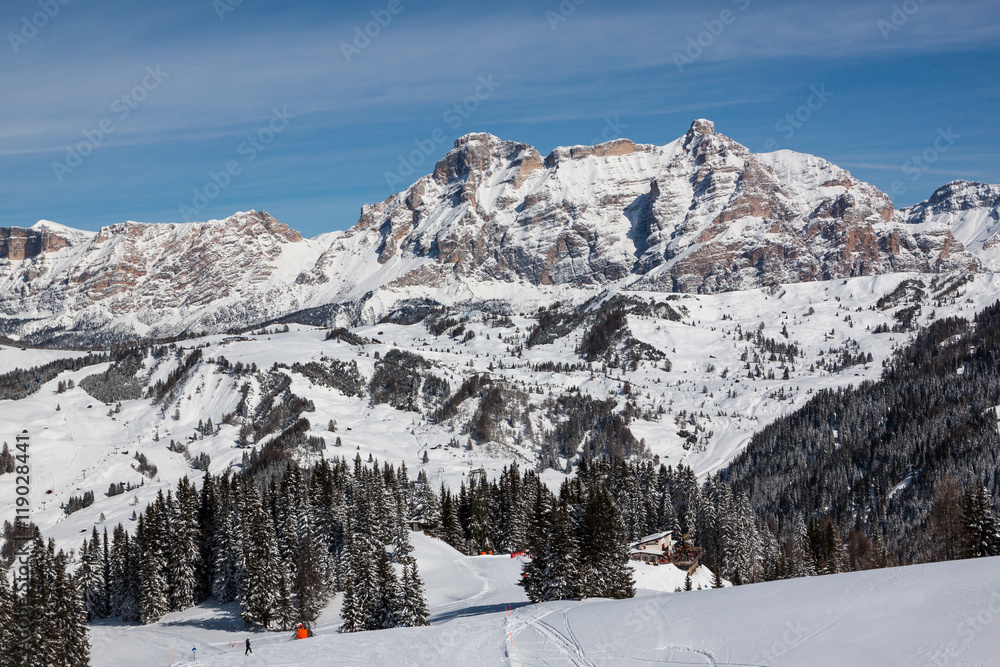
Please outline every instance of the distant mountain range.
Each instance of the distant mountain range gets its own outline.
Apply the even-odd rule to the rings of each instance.
[[[716,131],[709,120],[695,120],[685,135],[661,147],[620,139],[595,146],[559,147],[544,158],[531,146],[483,134],[465,135],[436,165],[434,171],[381,203],[365,206],[353,228],[308,239],[263,212],[238,213],[222,221],[175,224],[119,223],[89,233],[42,220],[29,228],[0,228],[0,334],[38,342],[121,339],[195,331],[221,331],[305,312],[314,320],[373,321],[400,303],[418,299],[449,304],[474,299],[527,299],[613,287],[653,291],[711,293],[791,283],[900,272],[973,272],[994,270],[1000,263],[1000,186],[960,181],[947,184],[917,206],[896,210],[886,194],[821,158],[785,150],[759,155]]]

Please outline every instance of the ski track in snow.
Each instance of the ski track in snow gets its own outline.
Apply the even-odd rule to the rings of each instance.
[[[676,593],[649,593],[627,600],[563,601],[524,606],[517,560],[498,556],[465,557],[432,538],[414,534],[414,554],[422,571],[426,571],[433,626],[338,635],[338,597],[322,615],[314,639],[290,642],[288,632],[245,632],[235,605],[206,605],[173,614],[150,626],[123,626],[104,621],[92,628],[93,667],[132,667],[191,663],[191,647],[198,648],[198,665],[417,665],[450,666],[509,665],[519,667],[660,664],[748,667],[830,666],[884,664],[992,664],[1000,648],[1000,635],[994,631],[1000,609],[1000,557],[790,580],[741,587]],[[254,656],[243,657],[243,640],[250,636]],[[660,577],[675,576],[668,568],[647,568]],[[970,631],[969,619],[979,618],[979,631]]]

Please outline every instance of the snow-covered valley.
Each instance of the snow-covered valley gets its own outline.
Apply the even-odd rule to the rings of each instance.
[[[571,601],[529,604],[517,584],[520,562],[507,556],[464,556],[436,539],[414,534],[415,555],[426,581],[432,626],[338,635],[340,595],[323,614],[312,638],[292,641],[290,633],[245,632],[235,605],[219,607],[211,603],[173,614],[150,626],[124,626],[102,622],[91,629],[93,667],[120,667],[194,664],[233,665],[578,665],[682,664],[687,665],[989,665],[995,660],[997,628],[1000,618],[1000,561],[995,558],[896,568],[714,589],[696,578],[693,592],[672,592],[683,583],[683,573],[672,566],[635,565],[638,591],[635,599]],[[244,640],[250,639],[254,654],[245,657]]]
[[[527,347],[525,342],[538,319],[538,311],[503,307],[511,316],[496,316],[494,302],[450,313],[466,335],[431,334],[425,321],[409,325],[385,323],[351,329],[356,344],[326,337],[326,329],[298,325],[239,336],[218,335],[186,340],[163,359],[148,357],[138,375],[148,387],[165,378],[196,348],[203,354],[166,400],[137,399],[104,405],[79,386],[84,379],[107,370],[107,362],[60,373],[24,399],[0,401],[0,439],[13,445],[15,434],[27,429],[31,436],[31,519],[65,547],[73,547],[104,516],[107,526],[125,521],[182,476],[201,477],[188,459],[207,454],[213,474],[241,464],[244,455],[270,438],[241,447],[240,426],[222,421],[241,404],[243,385],[249,381],[248,403],[261,400],[259,381],[251,375],[233,373],[236,364],[266,370],[275,365],[292,380],[288,391],[313,403],[308,435],[324,439],[326,449],[302,457],[369,456],[417,471],[423,467],[432,483],[458,487],[472,469],[483,468],[491,478],[511,460],[530,467],[539,462],[541,441],[559,415],[544,407],[546,400],[576,392],[613,402],[617,413],[632,404],[631,432],[645,445],[645,455],[668,465],[685,464],[702,477],[721,468],[766,424],[802,406],[815,391],[879,378],[883,360],[912,337],[912,332],[874,332],[898,324],[897,313],[908,311],[914,327],[948,316],[969,317],[996,298],[1000,285],[992,274],[945,278],[906,274],[858,278],[710,295],[622,294],[639,303],[663,303],[682,315],[676,321],[632,310],[626,321],[633,337],[663,353],[665,360],[609,367],[600,362],[584,363],[577,348],[589,325],[584,321],[551,342]],[[409,411],[374,402],[367,387],[354,396],[313,381],[291,366],[310,362],[356,364],[363,384],[371,382],[378,359],[396,349],[418,354],[430,364],[425,372],[446,381],[453,393],[473,374],[485,374],[526,395],[525,420],[497,424],[490,441],[480,441],[468,430],[478,400],[466,399],[448,419],[433,419],[434,407],[425,396]],[[0,349],[2,369],[37,367],[59,357],[80,357],[80,351]],[[15,476],[0,474],[0,519],[13,519]],[[91,490],[95,503],[67,517],[59,506]],[[556,488],[569,461],[562,456],[542,476]],[[795,358],[766,351],[767,340],[795,346]],[[158,468],[156,476],[144,476],[136,470],[138,452]],[[109,484],[121,482],[139,487],[108,498]],[[187,455],[167,448],[171,440],[185,444]],[[197,428],[211,420],[214,429]],[[852,361],[841,368],[845,352]]]

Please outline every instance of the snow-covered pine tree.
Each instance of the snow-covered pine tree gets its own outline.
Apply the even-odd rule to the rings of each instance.
[[[5,572],[0,575],[0,665],[19,664],[11,660],[14,656],[15,628],[14,621],[14,597]]]
[[[215,560],[213,570],[212,592],[219,602],[226,603],[236,599],[240,596],[243,573],[242,567],[243,563],[241,532],[237,508],[233,506],[226,509],[217,529],[214,540],[214,548]]]
[[[139,621],[138,581],[138,570],[135,556],[137,548],[122,524],[118,524],[113,531],[110,553],[110,599],[109,603],[110,615],[119,617],[126,622]]]
[[[341,615],[342,623],[337,632],[345,633],[350,632],[356,632],[363,629],[363,618],[361,617],[360,606],[354,592],[353,578],[349,576],[344,576],[344,582],[343,597],[341,609]]]
[[[399,613],[402,607],[398,581],[389,560],[387,553],[383,550],[379,550],[375,571],[375,587],[370,617],[365,624],[365,629],[386,629],[395,627],[400,623]]]
[[[551,509],[548,523],[551,531],[548,540],[548,550],[543,559],[543,572],[544,584],[541,600],[563,600],[579,597],[586,597],[588,586],[584,584],[578,556],[580,548],[577,542],[575,529],[568,505],[563,501]]]
[[[795,519],[795,538],[793,547],[794,551],[793,576],[797,577],[810,576],[814,576],[818,573],[815,559],[809,546],[808,534],[808,530],[802,513],[797,513]]]
[[[289,580],[290,570],[284,565],[280,570],[275,606],[274,623],[278,629],[285,631],[295,627],[298,621],[295,602]]]
[[[317,557],[325,591],[329,593],[340,589],[339,584],[339,557],[344,545],[344,528],[346,521],[344,486],[344,479],[339,473],[342,463],[335,463],[337,474],[328,459],[323,459],[313,468],[309,490],[311,502],[315,510],[315,520],[314,529],[317,536]]]
[[[241,615],[246,625],[257,624],[265,628],[269,627],[275,613],[277,592],[279,584],[279,554],[273,524],[252,481],[244,486],[242,509],[243,519],[241,547],[242,557],[242,582],[240,594]]]
[[[53,598],[52,602],[56,624],[47,630],[59,638],[55,662],[50,663],[59,667],[88,667],[90,663],[90,647],[88,635],[87,618],[82,593],[75,578],[67,571],[68,557],[61,550],[52,562],[54,567]]]
[[[401,627],[414,627],[427,625],[429,612],[427,606],[423,583],[419,575],[415,560],[409,559],[404,565],[401,586],[401,601],[398,620]]]
[[[376,587],[373,568],[370,560],[375,553],[362,527],[358,527],[359,520],[350,520],[347,527],[348,539],[344,557],[343,575],[344,583],[344,598],[341,611],[342,623],[339,632],[354,632],[369,629]]]
[[[721,551],[721,569],[724,577],[737,584],[744,583],[741,578],[743,574],[739,570],[741,536],[739,530],[737,511],[731,487],[727,484],[720,482],[714,486],[716,490],[715,496],[716,516],[718,529],[717,546]]]
[[[484,479],[479,481],[471,478],[467,494],[468,510],[468,520],[467,525],[469,537],[470,548],[473,554],[486,552],[494,550],[491,538],[491,500],[490,486]]]
[[[544,601],[547,582],[546,563],[549,557],[550,547],[550,535],[551,503],[550,492],[540,483],[534,486],[534,500],[529,519],[527,539],[529,559],[522,564],[522,577],[518,584],[523,587],[528,598],[533,602]]]
[[[304,623],[310,627],[317,618],[325,605],[327,600],[326,591],[318,560],[318,551],[315,544],[316,541],[311,526],[305,526],[302,531],[297,551],[298,562],[294,568],[294,579],[291,584],[294,601],[294,607],[298,622]]]
[[[997,555],[1000,544],[1000,533],[989,495],[984,485],[978,482],[968,487],[964,496],[962,505],[963,541],[963,556],[967,558],[977,558]]]
[[[761,536],[755,522],[749,498],[744,491],[736,499],[736,536],[737,542],[736,561],[735,566],[740,575],[741,583],[756,583],[763,580],[763,546]],[[843,548],[840,550],[841,560],[844,556]],[[844,563],[840,563],[841,568],[847,567]]]
[[[54,544],[51,540],[46,546],[36,528],[28,559],[28,579],[24,602],[27,614],[28,648],[27,665],[57,665],[60,638],[51,629],[57,626],[56,583]]]
[[[111,575],[110,546],[107,529],[106,525],[103,530],[101,550],[102,572],[104,584],[104,590],[102,596],[103,606],[101,612],[101,617],[108,617],[111,613]]]
[[[182,610],[193,606],[198,600],[202,563],[199,541],[200,529],[198,519],[199,499],[197,491],[186,476],[179,482],[175,502],[168,505],[170,533],[168,544],[168,580],[170,584],[170,594],[171,610]]]
[[[104,570],[100,548],[100,539],[95,526],[91,540],[85,540],[80,548],[80,561],[76,573],[76,578],[82,592],[84,607],[88,620],[101,619],[105,605],[104,595],[105,591]]]
[[[426,470],[421,469],[418,473],[411,497],[410,515],[412,519],[418,521],[429,530],[433,531],[437,529],[441,520],[441,508],[437,497],[428,481]]]
[[[680,536],[680,526],[675,507],[672,500],[669,487],[665,484],[663,489],[660,493],[658,499],[659,531],[670,531],[675,538]]]
[[[464,533],[459,520],[455,501],[450,492],[442,486],[441,517],[441,528],[442,538],[453,547],[463,553],[467,553],[468,549]]]
[[[604,484],[598,481],[589,487],[581,525],[580,546],[582,578],[588,582],[588,596],[620,599],[633,597],[635,592],[632,570],[629,564],[629,543],[621,516],[610,494]]]
[[[199,543],[201,566],[197,594],[197,601],[203,601],[211,595],[215,576],[216,546],[215,538],[220,522],[220,508],[224,506],[219,500],[217,494],[216,480],[207,470],[202,480],[198,501],[198,519]]]
[[[170,610],[168,585],[165,572],[166,564],[163,549],[163,537],[160,532],[154,504],[149,507],[146,513],[139,516],[135,539],[138,548],[139,560],[139,619],[142,624],[149,624],[158,620]]]

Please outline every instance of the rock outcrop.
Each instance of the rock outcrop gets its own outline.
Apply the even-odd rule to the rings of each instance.
[[[167,335],[191,330],[219,331],[303,310],[329,313],[350,302],[352,312],[372,314],[363,304],[371,299],[466,294],[474,287],[514,285],[530,291],[552,285],[589,289],[611,286],[649,290],[705,293],[903,271],[979,271],[978,254],[1000,266],[999,186],[955,181],[918,206],[896,212],[888,196],[822,158],[786,151],[758,155],[719,132],[709,120],[695,120],[685,135],[662,147],[620,139],[595,146],[558,147],[544,158],[534,147],[481,133],[462,136],[429,174],[381,203],[363,206],[358,223],[348,230],[305,239],[264,212],[239,213],[223,221],[179,224],[120,223],[93,234],[42,222],[30,229],[0,228],[0,334],[50,338],[66,331],[107,336]]]

